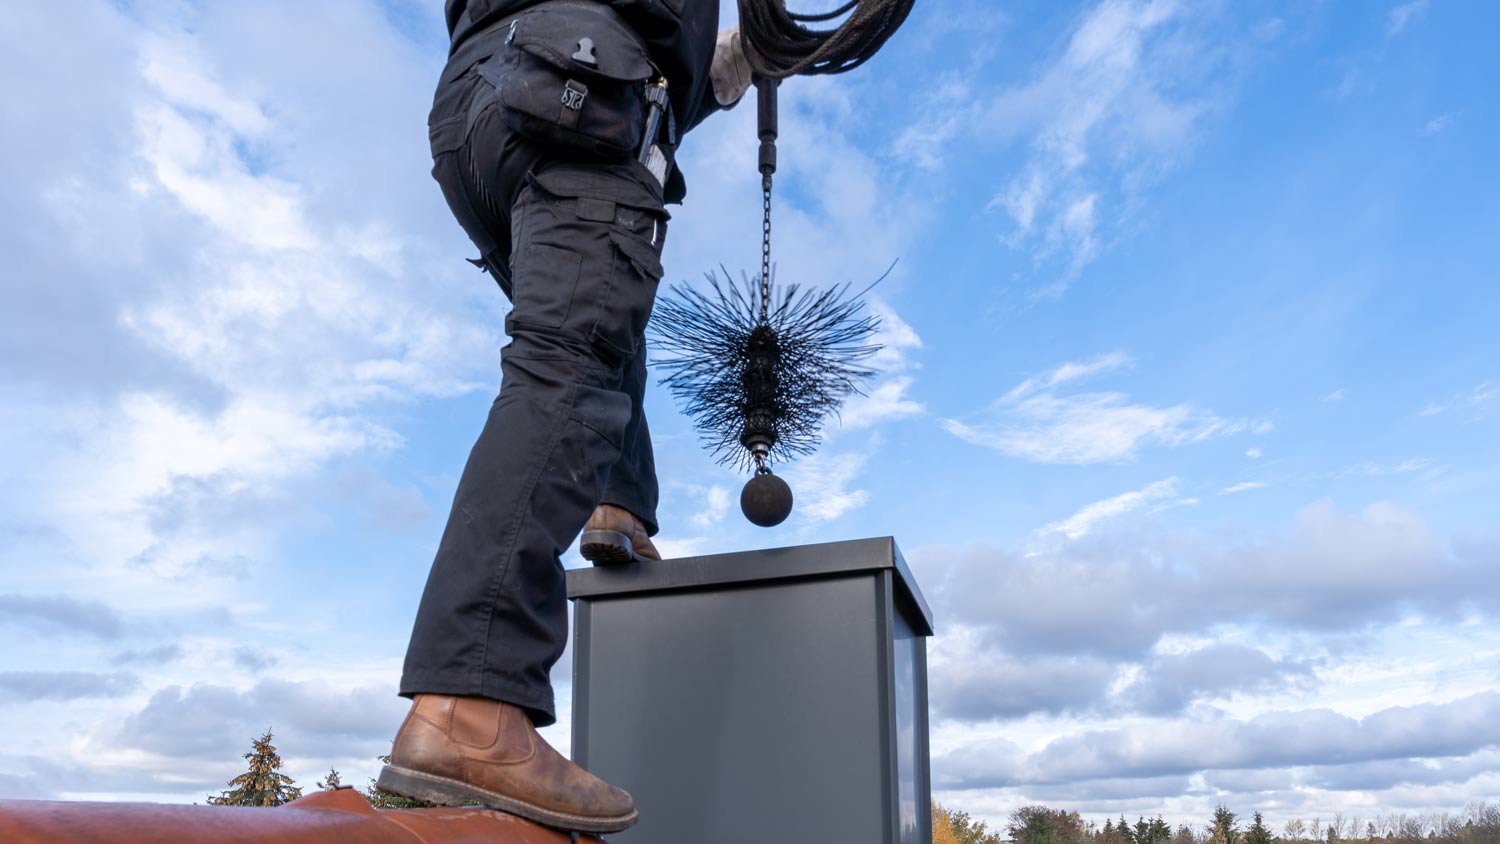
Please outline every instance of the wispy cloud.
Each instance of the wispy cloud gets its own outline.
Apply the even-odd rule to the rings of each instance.
[[[1220,495],[1230,495],[1248,491],[1266,488],[1270,486],[1269,482],[1259,481],[1245,481],[1226,487],[1220,491]]]
[[[1455,396],[1445,401],[1430,403],[1419,412],[1423,416],[1432,416],[1452,411],[1473,410],[1479,409],[1500,396],[1500,385],[1487,381],[1479,384],[1470,391]]]
[[[1430,119],[1423,127],[1422,134],[1432,135],[1440,133],[1449,128],[1457,119],[1458,115],[1453,112],[1447,112]]]
[[[990,207],[1005,212],[1013,226],[1007,237],[1012,244],[1029,250],[1038,267],[1053,277],[1034,294],[1045,298],[1061,294],[1102,251],[1137,203],[1144,190],[1183,158],[1205,114],[1214,109],[1222,96],[1215,88],[1225,55],[1191,33],[1201,22],[1204,10],[1166,1],[1106,0],[1082,17],[1060,56],[1042,70],[1034,81],[992,98],[980,123],[1004,137],[1020,132],[1029,138],[1029,159],[992,199]]]
[[[1425,12],[1429,5],[1429,0],[1410,0],[1412,1],[1394,7],[1386,14],[1386,32],[1388,37],[1393,37],[1402,33],[1413,20]]]
[[[882,347],[869,361],[869,365],[878,372],[874,385],[862,395],[850,396],[833,424],[842,429],[868,428],[882,422],[919,415],[926,410],[921,403],[909,398],[909,392],[915,382],[913,371],[920,368],[911,356],[923,346],[920,335],[887,303],[877,299],[870,301],[870,309],[880,320],[880,329],[871,341]]]
[[[1130,460],[1144,444],[1180,446],[1249,431],[1264,432],[1270,423],[1227,419],[1188,403],[1162,407],[1133,402],[1121,392],[1067,393],[1057,389],[1079,379],[1129,365],[1129,358],[1119,352],[1089,361],[1065,364],[1044,375],[1023,381],[970,421],[946,418],[942,423],[946,431],[964,440],[1011,456],[1036,462],[1082,464]]]
[[[1332,476],[1337,479],[1356,477],[1380,477],[1410,473],[1430,469],[1433,465],[1431,460],[1424,458],[1410,458],[1393,464],[1389,464],[1372,461],[1367,461],[1347,467]]]
[[[1140,489],[1087,505],[1065,520],[1047,525],[1038,532],[1041,536],[1059,535],[1071,540],[1077,540],[1090,532],[1098,524],[1144,508],[1177,499],[1180,483],[1178,478],[1173,477],[1152,483]]]
[[[851,489],[868,459],[869,454],[857,451],[833,452],[824,450],[796,462],[785,473],[786,479],[793,489],[795,498],[795,512],[804,522],[817,523],[832,521],[866,504],[870,498],[867,490]]]
[[[1346,392],[1344,388],[1339,388],[1323,396],[1321,400],[1324,402],[1335,402],[1340,401],[1345,398]]]
[[[1033,393],[1055,387],[1094,375],[1132,366],[1134,362],[1126,353],[1114,351],[1090,360],[1065,363],[1043,375],[1024,380],[1007,394],[1007,398],[1017,399]]]
[[[72,441],[50,455],[34,499],[45,517],[65,522],[80,555],[126,579],[148,573],[178,579],[206,559],[261,559],[276,530],[249,519],[222,519],[214,526],[192,517],[210,500],[275,499],[287,487],[349,456],[389,453],[403,438],[377,419],[390,407],[426,397],[455,397],[478,387],[499,335],[458,289],[458,273],[411,272],[429,248],[425,234],[357,200],[349,207],[331,207],[343,184],[323,167],[315,187],[301,169],[307,145],[355,147],[336,137],[295,135],[287,124],[303,111],[296,97],[230,81],[196,36],[167,27],[134,33],[138,74],[128,130],[113,146],[119,180],[98,185],[86,198],[54,191],[51,208],[63,235],[88,240],[103,208],[117,208],[119,237],[139,245],[123,251],[103,280],[78,279],[110,314],[122,346],[151,355],[155,367],[92,397],[91,407],[28,405],[23,412],[70,431]],[[120,283],[138,287],[128,298],[115,292]],[[391,191],[419,178],[393,181]]]

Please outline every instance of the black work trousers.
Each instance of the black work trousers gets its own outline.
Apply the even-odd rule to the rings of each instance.
[[[550,674],[567,641],[565,577],[560,558],[599,503],[612,503],[633,512],[655,534],[658,492],[649,433],[641,404],[646,381],[645,330],[662,270],[660,258],[668,224],[660,186],[645,167],[635,162],[605,164],[569,159],[511,132],[496,107],[493,83],[480,68],[439,86],[430,123],[435,176],[452,210],[514,306],[505,321],[511,341],[501,352],[501,389],[463,471],[418,611],[400,685],[401,695],[428,693],[484,696],[524,707],[539,727],[556,722]]]

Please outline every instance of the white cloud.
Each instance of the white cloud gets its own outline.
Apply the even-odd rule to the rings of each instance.
[[[267,727],[253,705],[287,697],[251,677],[275,662],[279,681],[312,667],[342,692],[361,690],[339,717],[358,710],[367,728],[358,742],[316,721],[283,752],[327,752],[316,773],[340,752],[378,750],[399,722],[398,665],[371,662],[370,652],[398,652],[400,644],[368,626],[330,630],[334,603],[356,603],[381,616],[409,613],[426,548],[410,550],[393,541],[373,554],[360,517],[427,527],[422,490],[387,484],[372,467],[404,447],[416,402],[494,387],[503,311],[498,290],[460,260],[469,248],[427,173],[423,120],[436,67],[388,18],[353,4],[207,5],[179,19],[177,7],[84,2],[71,17],[16,11],[0,35],[4,64],[43,79],[15,100],[0,171],[9,188],[0,196],[9,266],[0,318],[6,345],[0,509],[22,543],[7,549],[6,634],[26,643],[7,666],[7,694],[86,695],[93,675],[112,697],[82,696],[64,708],[19,704],[6,712],[26,740],[6,750],[5,771],[35,771],[25,785],[39,795],[153,793],[202,798],[197,782],[225,780],[251,733]],[[188,759],[116,741],[125,715],[173,685],[208,711],[189,736],[228,742],[214,759]],[[336,30],[347,51],[331,66],[325,34]],[[192,681],[208,676],[225,694],[192,693]],[[225,639],[212,649],[192,643],[207,628]],[[366,483],[340,483],[354,467],[371,473]],[[349,564],[365,573],[326,589]],[[77,50],[50,50],[65,33]],[[347,518],[354,532],[327,541]],[[74,673],[37,674],[44,662]],[[373,674],[344,683],[351,667]],[[47,598],[65,581],[68,599]]]
[[[709,529],[722,523],[729,510],[731,500],[730,491],[722,486],[716,485],[706,489],[703,500],[703,508],[689,520],[694,527],[705,530]]]
[[[976,743],[932,760],[937,784],[945,788],[1003,787],[1029,783],[1062,783],[1103,778],[1145,779],[1207,771],[1228,771],[1417,758],[1467,756],[1500,742],[1496,717],[1500,696],[1492,691],[1442,703],[1385,709],[1360,719],[1321,709],[1270,712],[1248,719],[1182,719],[1144,723],[1127,728],[1089,731],[1053,740],[1034,753],[1017,755],[1015,745],[1003,740]]]
[[[1143,488],[1087,505],[1065,520],[1047,525],[1038,532],[1043,536],[1054,534],[1063,536],[1070,540],[1076,540],[1087,534],[1098,524],[1146,507],[1177,498],[1180,482],[1176,477],[1155,482]]]
[[[906,397],[915,380],[910,376],[897,376],[884,381],[864,395],[855,395],[848,398],[838,417],[838,426],[847,429],[866,428],[883,421],[919,415],[925,410],[922,404]]]
[[[882,347],[869,361],[871,367],[885,374],[900,373],[919,366],[911,358],[914,352],[923,348],[923,342],[914,329],[904,321],[890,304],[879,298],[872,298],[869,302],[869,310],[880,320],[880,326],[872,341]]]
[[[952,73],[943,77],[924,98],[924,114],[911,122],[893,144],[892,153],[899,160],[908,162],[925,171],[936,171],[944,165],[943,151],[969,126],[975,115],[977,108],[972,75],[967,73]]]
[[[1161,407],[1131,402],[1127,395],[1118,392],[1064,393],[1052,389],[1077,379],[1125,366],[1130,360],[1119,353],[1081,363],[1064,364],[1045,376],[1027,379],[996,401],[972,423],[948,418],[941,423],[948,432],[966,441],[1034,462],[1084,464],[1130,460],[1143,445],[1154,444],[1180,446],[1248,431],[1263,432],[1268,423],[1225,419],[1187,403]]]
[[[815,523],[832,521],[867,504],[870,493],[861,489],[852,489],[870,454],[862,452],[832,452],[825,449],[794,463],[785,473],[785,478],[792,488],[795,498],[794,511],[804,522]]]
[[[881,346],[880,350],[868,360],[868,365],[878,373],[875,384],[862,395],[853,395],[847,399],[834,424],[838,428],[851,430],[871,427],[881,422],[919,415],[926,411],[921,403],[907,397],[916,377],[908,373],[920,367],[911,358],[912,353],[922,348],[922,341],[913,328],[900,317],[890,305],[878,299],[869,302],[870,310],[880,319],[880,328],[871,342]]]
[[[1452,112],[1448,112],[1430,119],[1423,127],[1423,134],[1433,135],[1443,132],[1453,124],[1456,120],[1458,115]]]
[[[1387,14],[1387,24],[1386,31],[1388,36],[1394,36],[1403,32],[1411,21],[1425,12],[1429,5],[1429,0],[1413,0],[1394,7]]]
[[[1423,416],[1432,416],[1454,411],[1471,410],[1478,410],[1485,407],[1488,403],[1500,396],[1500,385],[1486,381],[1476,385],[1470,392],[1457,395],[1445,401],[1430,403],[1419,414]]]
[[[1012,222],[1011,244],[1030,249],[1036,263],[1054,262],[1053,279],[1035,293],[1042,297],[1060,295],[1097,256],[1128,216],[1143,190],[1183,158],[1203,117],[1220,97],[1211,90],[1224,56],[1191,34],[1203,22],[1203,10],[1168,1],[1105,0],[1083,16],[1061,55],[1040,71],[1035,81],[991,97],[978,124],[1004,138],[1021,131],[1029,138],[1030,154],[1025,164],[994,197],[990,207],[1003,210]]]
[[[1262,449],[1253,447],[1246,450],[1245,455],[1248,459],[1258,459],[1263,456]]]
[[[1372,461],[1368,461],[1348,467],[1333,475],[1337,479],[1352,477],[1381,477],[1422,471],[1432,468],[1432,462],[1424,458],[1410,458],[1394,464],[1383,464]]]
[[[1244,721],[1228,719],[1173,721],[1118,730],[1091,731],[1055,740],[1017,765],[1008,761],[1000,765],[992,780],[975,770],[968,785],[1055,782],[1112,776],[1151,777],[1208,770],[1226,770],[1393,759],[1467,755],[1500,742],[1500,693],[1487,692],[1446,702],[1385,709],[1358,720],[1329,710],[1269,712]],[[959,755],[968,760],[982,759],[988,748],[978,747]]]
[[[1132,366],[1134,362],[1126,353],[1115,351],[1087,361],[1064,363],[1043,376],[1028,378],[1014,388],[1007,394],[1007,398],[1018,399],[1036,392],[1102,373]]]
[[[1497,560],[1494,547],[1442,542],[1424,518],[1394,503],[1376,503],[1356,513],[1344,513],[1325,500],[1300,509],[1290,527],[1255,541],[1228,541],[1191,532],[1110,531],[1103,520],[1079,519],[1090,531],[1089,540],[1021,553],[984,545],[948,549],[920,548],[909,555],[936,612],[950,622],[984,630],[988,643],[1016,655],[1113,655],[1123,659],[1140,659],[1172,632],[1213,635],[1224,628],[1355,631],[1413,616],[1448,620],[1500,611],[1500,580],[1490,574]],[[1103,512],[1121,505],[1106,501]]]
[[[1341,400],[1345,397],[1346,393],[1345,389],[1339,388],[1323,396],[1321,400],[1324,402],[1336,402]]]
[[[328,198],[348,171],[318,172],[314,190],[295,166],[305,147],[367,144],[359,128],[343,127],[345,138],[297,136],[287,125],[309,94],[226,80],[222,46],[169,26],[155,31],[133,30],[135,63],[99,72],[135,76],[133,130],[114,137],[114,177],[87,194],[53,186],[42,191],[61,231],[86,242],[104,224],[132,248],[106,247],[116,259],[108,273],[77,279],[77,294],[115,310],[107,319],[119,334],[101,354],[151,355],[151,365],[81,400],[42,398],[17,411],[24,426],[66,432],[52,448],[21,463],[31,494],[23,506],[33,519],[68,525],[67,540],[94,571],[127,588],[145,572],[175,581],[216,566],[210,561],[252,561],[269,553],[276,526],[244,520],[207,527],[187,519],[160,519],[161,499],[188,484],[212,483],[215,494],[270,500],[343,457],[388,453],[403,442],[381,419],[387,409],[423,397],[453,397],[475,389],[498,344],[498,324],[470,307],[455,258],[451,273],[410,272],[429,248],[426,233],[380,215],[356,197],[345,207],[330,207]],[[392,184],[419,183],[441,205],[420,167]]]
[[[1270,484],[1263,481],[1245,481],[1226,487],[1220,491],[1220,495],[1229,495],[1268,487]]]

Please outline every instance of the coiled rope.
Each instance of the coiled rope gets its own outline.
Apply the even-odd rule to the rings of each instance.
[[[916,0],[852,0],[830,12],[819,14],[800,14],[787,11],[784,0],[738,0],[741,33],[753,50],[747,52],[753,69],[759,76],[779,80],[790,76],[844,73],[860,66],[877,52],[907,18]],[[847,18],[835,28],[823,30],[809,29],[805,24],[833,21],[847,14]]]

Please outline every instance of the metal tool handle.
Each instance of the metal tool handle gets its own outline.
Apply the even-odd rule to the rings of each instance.
[[[667,83],[665,77],[660,77],[655,83],[647,83],[644,94],[648,107],[646,126],[637,159],[644,165],[648,165],[652,147],[659,132],[663,116],[668,106]]]

